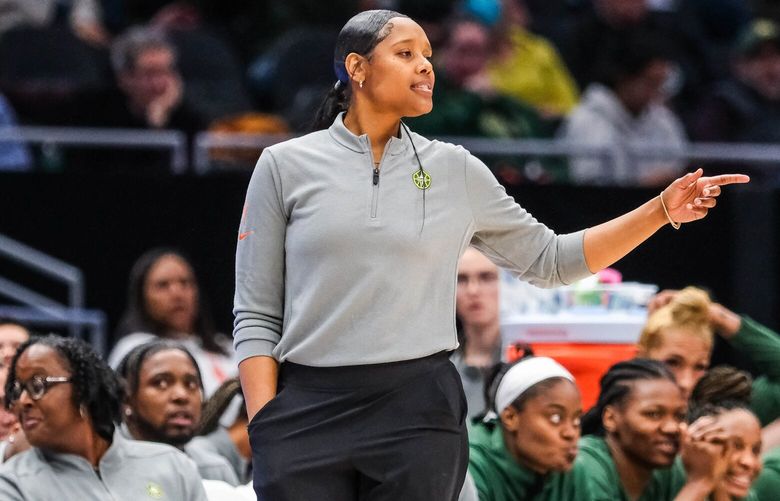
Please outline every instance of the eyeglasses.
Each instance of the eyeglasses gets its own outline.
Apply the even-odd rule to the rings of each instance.
[[[63,376],[43,376],[37,375],[25,382],[14,381],[9,397],[9,401],[13,403],[17,401],[21,398],[22,392],[26,390],[30,398],[35,401],[40,400],[50,388],[50,387],[60,383],[70,383],[72,378]]]

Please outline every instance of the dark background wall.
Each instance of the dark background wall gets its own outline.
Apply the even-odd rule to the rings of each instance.
[[[124,306],[128,272],[134,260],[146,249],[160,245],[178,247],[193,259],[203,287],[204,297],[210,301],[219,329],[230,332],[235,239],[249,173],[199,177],[113,175],[96,172],[89,175],[57,174],[3,174],[0,178],[0,232],[81,268],[87,279],[87,307],[105,310],[112,331]],[[776,327],[778,277],[773,255],[777,247],[774,217],[778,194],[754,186],[729,189],[720,199],[718,206],[705,221],[684,225],[679,232],[667,227],[616,266],[627,280],[658,284],[662,289],[693,284],[709,287],[720,302]],[[540,220],[562,233],[597,224],[629,210],[658,194],[658,190],[597,188],[562,186],[522,186],[509,192]],[[33,284],[37,290],[59,292],[49,283],[21,273],[5,262],[0,265],[0,275],[9,275]]]

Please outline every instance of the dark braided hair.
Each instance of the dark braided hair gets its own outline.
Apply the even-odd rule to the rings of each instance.
[[[334,70],[338,79],[334,87],[330,90],[316,113],[312,126],[312,130],[321,130],[329,127],[339,113],[348,109],[351,96],[350,77],[345,67],[346,57],[351,53],[355,53],[370,59],[372,53],[377,44],[386,38],[392,29],[391,19],[400,17],[407,18],[408,16],[389,10],[368,10],[355,15],[344,25],[338,36],[334,52]]]
[[[688,422],[692,423],[698,419],[705,416],[718,416],[732,410],[743,410],[754,414],[746,402],[738,400],[721,400],[716,403],[706,402],[708,403],[694,404],[688,414]]]
[[[120,421],[120,407],[122,399],[122,390],[116,376],[104,360],[85,341],[50,334],[43,337],[34,337],[20,345],[12,361],[5,386],[5,404],[8,409],[13,403],[10,399],[13,393],[12,389],[17,380],[16,369],[19,358],[30,346],[38,344],[48,346],[57,352],[70,370],[71,384],[73,388],[73,404],[77,409],[84,407],[91,419],[93,428],[98,435],[108,441],[112,440],[115,428]]]
[[[665,379],[677,384],[674,376],[662,362],[640,358],[615,363],[600,380],[600,393],[597,403],[582,417],[582,434],[603,436],[605,432],[602,420],[602,416],[607,406],[624,403],[632,390],[631,383],[638,380],[650,380]]]
[[[231,403],[236,395],[240,395],[243,401],[243,394],[240,382],[237,378],[231,378],[222,383],[212,396],[205,402],[202,411],[200,424],[196,435],[206,435],[213,432],[218,428],[220,420],[228,407]]]
[[[752,393],[752,377],[746,372],[727,365],[722,365],[709,370],[696,385],[692,393],[691,402],[694,407],[709,404],[718,404],[724,401],[734,401],[749,405]]]
[[[174,350],[180,351],[187,355],[195,368],[200,388],[203,390],[203,385],[200,370],[196,361],[192,355],[185,347],[178,343],[167,340],[154,340],[149,342],[135,347],[125,356],[119,364],[116,371],[124,387],[125,392],[127,396],[132,396],[137,393],[140,382],[140,373],[142,365],[147,359],[156,354],[163,351]]]

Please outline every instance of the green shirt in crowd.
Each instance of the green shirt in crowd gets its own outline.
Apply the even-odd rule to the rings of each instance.
[[[630,501],[625,492],[614,462],[604,438],[595,436],[585,436],[580,441],[580,448],[574,467],[573,474],[585,477],[587,486],[586,494],[576,499],[591,501]],[[654,470],[650,481],[641,496],[635,501],[672,501],[686,481],[674,467]]]
[[[764,467],[761,473],[757,480],[753,483],[752,490],[755,495],[754,499],[757,501],[777,501],[780,497],[780,447],[775,447],[763,456]]]
[[[761,375],[754,380],[752,390],[751,407],[763,426],[771,423],[780,416],[780,362],[780,336],[770,329],[743,315],[740,330],[728,342],[735,348],[747,356]],[[780,491],[776,498],[780,500]]]
[[[469,434],[470,449],[469,460],[469,472],[474,481],[480,501],[564,501],[581,499],[578,494],[585,488],[584,479],[571,473],[554,472],[546,475],[538,474],[519,464],[507,449],[504,441],[502,427],[496,422],[485,423],[477,422],[470,427]]]

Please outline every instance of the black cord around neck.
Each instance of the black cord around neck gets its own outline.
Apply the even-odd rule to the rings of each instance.
[[[411,131],[405,123],[403,121],[399,122],[406,132],[413,149],[414,154],[418,164],[419,169],[416,172],[423,181],[422,189],[421,187],[423,198],[423,213],[422,222],[420,230],[420,236],[424,228],[425,221],[426,215],[426,192],[428,188],[425,185],[425,173],[415,145],[412,139]]]

